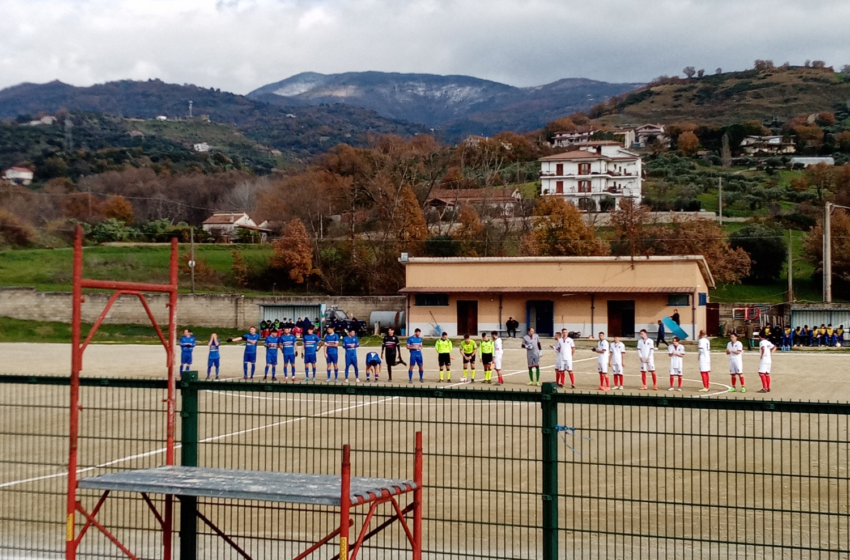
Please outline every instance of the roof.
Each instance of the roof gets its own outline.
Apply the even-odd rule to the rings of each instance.
[[[622,142],[620,142],[609,140],[602,140],[598,141],[589,141],[583,145],[590,146],[608,146],[612,145],[617,146],[622,146]]]
[[[240,219],[248,215],[244,212],[218,212],[213,214],[203,222],[203,224],[212,225],[228,225],[233,224]]]
[[[428,198],[428,201],[439,200],[445,202],[490,202],[502,200],[515,200],[516,189],[506,188],[487,188],[485,189],[432,189],[431,193]]]
[[[401,289],[398,293],[432,293],[436,290],[451,293],[559,293],[565,295],[576,293],[682,293],[691,294],[694,288],[685,286],[669,287],[615,287],[581,286],[526,287],[496,287],[482,286],[480,287],[414,287]]]
[[[21,173],[28,173],[32,174],[34,172],[31,170],[26,168],[13,166],[6,171],[13,171]]]
[[[651,262],[693,262],[697,264],[709,288],[715,288],[716,285],[705,258],[701,255],[672,255],[670,256],[645,256],[632,258],[628,256],[597,256],[575,257],[444,257],[409,257],[405,264],[441,264],[464,263],[507,263],[511,264],[524,263],[554,263],[567,264],[590,263],[634,263]],[[608,288],[595,287],[595,291],[601,291]],[[558,289],[568,290],[563,285]]]
[[[587,159],[607,159],[609,157],[584,150],[574,150],[567,152],[542,157],[537,161],[561,161]]]

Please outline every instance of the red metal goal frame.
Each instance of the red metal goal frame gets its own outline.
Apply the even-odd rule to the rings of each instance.
[[[77,476],[80,404],[80,376],[83,354],[114,303],[122,295],[138,296],[166,352],[166,362],[168,373],[166,437],[166,465],[174,465],[175,405],[174,352],[176,345],[176,313],[178,282],[178,245],[176,237],[171,240],[169,284],[156,284],[87,279],[83,278],[83,230],[81,226],[76,226],[73,259],[72,316],[72,352],[70,392],[69,452],[66,521],[66,560],[75,560],[78,546],[87,529],[93,524],[102,531],[94,516],[105,498],[105,495],[90,516],[85,514],[77,500]],[[83,289],[113,290],[114,292],[83,342],[81,334]],[[142,292],[169,293],[168,314],[168,339],[165,338]],[[162,519],[164,559],[171,560],[172,553],[173,496],[166,496],[164,514]],[[76,536],[75,515],[79,511],[85,515],[87,521],[80,533]]]

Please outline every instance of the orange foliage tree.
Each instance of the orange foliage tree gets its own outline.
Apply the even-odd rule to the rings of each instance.
[[[281,235],[273,244],[272,266],[287,270],[290,279],[299,284],[303,284],[314,271],[313,264],[313,252],[310,239],[303,222],[297,218],[290,221],[283,230]]]
[[[122,196],[110,196],[101,206],[101,212],[104,217],[108,219],[112,218],[120,221],[128,225],[132,225],[134,218],[133,208],[130,202]]]
[[[608,254],[608,247],[602,240],[596,237],[594,228],[585,223],[581,212],[573,205],[558,197],[545,197],[537,205],[534,211],[534,227],[524,238],[522,246],[523,252],[527,255],[556,256],[596,256]]]
[[[699,139],[692,131],[685,131],[678,136],[677,143],[678,148],[684,155],[691,156],[697,153],[699,145]]]

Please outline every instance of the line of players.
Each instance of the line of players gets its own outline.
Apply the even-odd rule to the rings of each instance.
[[[597,345],[594,351],[598,356],[597,361],[600,383],[598,390],[605,391],[612,390],[607,373],[610,366],[614,377],[614,390],[624,390],[623,378],[625,346],[617,336],[612,343],[605,339],[605,333],[599,332]],[[641,390],[647,390],[647,373],[651,374],[653,390],[658,390],[658,385],[654,357],[656,349],[654,342],[649,338],[646,330],[641,330],[637,345],[637,352],[640,363],[641,377]],[[731,379],[731,392],[737,392],[737,382],[740,381],[740,392],[746,393],[742,356],[744,351],[742,343],[738,339],[737,335],[732,333],[725,352],[729,358],[729,368]],[[667,350],[670,360],[669,383],[668,391],[682,391],[683,365],[686,352],[678,337],[674,336]],[[766,393],[771,391],[771,377],[772,355],[778,348],[768,340],[766,333],[761,333],[759,346],[760,358],[758,371],[762,382],[762,388],[758,393]],[[552,347],[558,354],[561,369],[559,385],[564,386],[563,377],[564,367],[569,371],[572,387],[575,388],[572,366],[572,355],[576,352],[574,343],[563,330],[556,338],[556,345]],[[709,392],[711,365],[710,342],[705,332],[700,330],[698,344],[698,363],[703,385],[699,392]],[[556,362],[556,371],[559,366]]]

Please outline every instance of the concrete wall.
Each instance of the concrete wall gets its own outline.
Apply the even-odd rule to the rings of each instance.
[[[400,296],[346,297],[322,296],[300,297],[253,297],[236,294],[180,294],[178,298],[177,314],[179,324],[210,327],[246,328],[257,323],[259,314],[258,304],[324,304],[341,308],[350,316],[355,316],[362,320],[368,320],[371,311],[405,311],[405,298]],[[67,292],[39,292],[32,288],[0,288],[0,316],[24,320],[53,321],[69,323],[71,319],[71,294]],[[113,306],[105,321],[112,324],[148,324],[148,319],[137,297],[121,296]],[[95,321],[109,299],[110,293],[87,293],[83,305],[83,321],[90,323]],[[167,322],[167,295],[147,295],[148,303],[157,320],[162,323]]]

